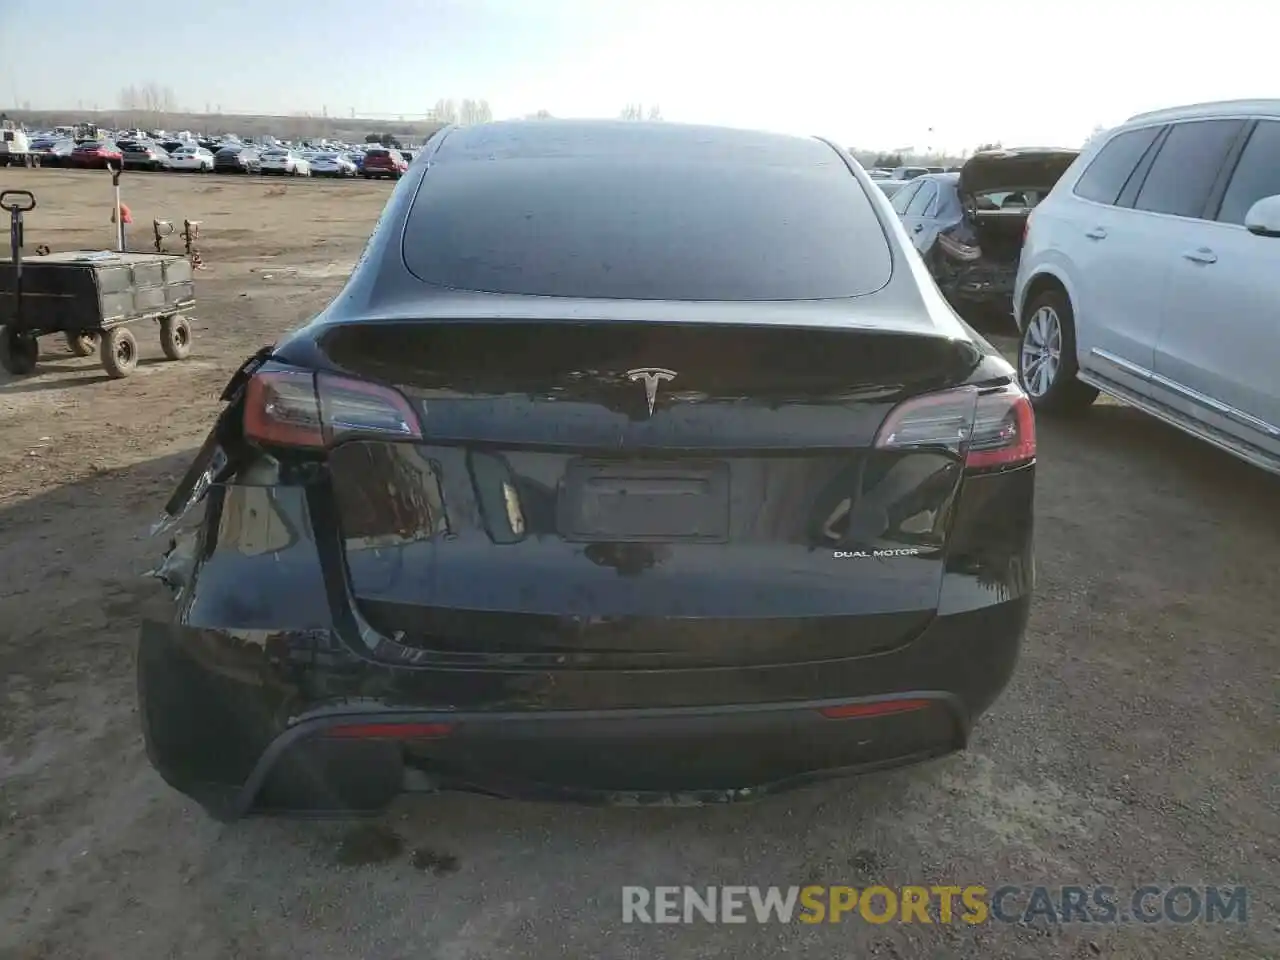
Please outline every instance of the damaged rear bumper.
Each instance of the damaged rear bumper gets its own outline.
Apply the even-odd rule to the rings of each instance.
[[[461,790],[508,798],[618,805],[692,805],[744,801],[816,781],[923,761],[964,748],[972,718],[968,707],[951,691],[916,691],[867,698],[689,708],[530,711],[524,710],[459,711],[402,708],[390,703],[333,704],[280,725],[260,697],[232,678],[211,673],[190,659],[184,628],[149,623],[143,628],[139,657],[141,709],[148,756],[167,784],[199,801],[217,820],[233,820],[252,813],[319,818],[377,816],[399,793]],[[868,716],[830,719],[822,710],[867,707]]]
[[[380,639],[359,615],[347,589],[337,532],[324,522],[324,492],[313,485],[212,484],[199,531],[180,539],[159,573],[179,590],[171,618],[144,620],[137,659],[140,714],[149,759],[166,781],[224,821],[257,812],[300,816],[343,817],[377,814],[400,792],[463,789],[501,796],[632,804],[736,801],[819,779],[921,761],[963,748],[973,724],[1010,680],[1026,622],[1032,585],[1029,531],[1013,520],[1031,507],[1033,472],[1027,469],[973,480],[953,535],[953,553],[936,616],[911,643],[888,653],[771,666],[649,669],[585,668],[467,658],[410,665],[376,660]],[[986,552],[967,552],[970,531],[980,531]],[[1010,528],[1004,541],[990,533],[1003,523]]]

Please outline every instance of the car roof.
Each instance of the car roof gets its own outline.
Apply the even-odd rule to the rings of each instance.
[[[426,144],[405,188],[394,192],[343,292],[295,336],[299,343],[325,336],[324,327],[370,322],[564,319],[641,322],[742,322],[786,326],[884,329],[965,339],[971,334],[942,303],[922,264],[888,225],[898,226],[882,195],[840,149],[819,139],[666,122],[538,120],[445,127]],[[511,251],[487,249],[477,265],[469,261],[471,250],[487,241],[485,230],[512,237],[514,247],[525,242],[501,220],[540,218],[555,191],[569,192],[573,178],[591,174],[596,167],[604,186],[633,175],[640,185],[658,183],[674,169],[697,181],[726,180],[725,195],[755,183],[794,182],[811,201],[833,183],[865,200],[865,236],[876,238],[876,257],[858,256],[859,264],[874,275],[866,283],[845,284],[849,292],[808,292],[803,299],[788,298],[783,291],[727,297],[728,285],[704,294],[638,297],[620,285],[585,287],[565,277],[562,292],[544,292],[522,283],[516,287],[456,273],[435,258],[442,249],[473,272],[488,262],[514,275],[524,268],[522,259],[504,260]],[[618,229],[615,246],[644,253],[645,243],[659,253],[663,224],[658,221],[647,237]],[[590,271],[575,260],[547,265],[543,249],[533,263],[538,272],[556,277],[559,267]],[[457,246],[446,221],[462,223],[477,236],[471,247]],[[877,298],[862,321],[851,317],[849,302],[864,296]],[[438,190],[422,190],[426,177],[441,177]],[[550,178],[553,189],[539,192],[540,178]],[[484,216],[463,216],[473,203]],[[885,255],[885,270],[876,267],[879,251]],[[775,203],[775,218],[788,205]]]
[[[1280,116],[1280,99],[1244,99],[1208,102],[1178,106],[1137,114],[1125,121],[1125,125],[1139,123],[1207,118],[1228,115],[1263,116]]]
[[[985,156],[1013,158],[1022,156],[1066,154],[1080,154],[1080,148],[1062,147],[1045,147],[1034,146],[1030,147],[997,148],[978,152],[973,156]]]
[[[928,173],[900,182],[909,183],[920,181],[930,181],[944,183],[957,184],[959,179],[959,173],[940,172],[942,173]]]
[[[684,159],[701,158],[727,164],[754,164],[821,167],[839,163],[845,176],[849,175],[836,151],[822,140],[759,131],[667,122],[591,120],[535,120],[497,122],[474,126],[449,128],[433,153],[433,162],[450,162],[470,160],[578,158],[623,158],[638,162],[667,159],[677,155]]]

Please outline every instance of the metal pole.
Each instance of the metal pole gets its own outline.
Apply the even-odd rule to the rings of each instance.
[[[35,198],[31,191],[19,190],[0,191],[0,208],[10,214],[10,243],[14,274],[14,307],[10,321],[11,325],[10,334],[25,330],[23,323],[23,263],[22,250],[24,239],[23,214],[37,206]]]
[[[121,194],[119,185],[121,170],[108,164],[107,170],[111,173],[114,191],[114,201],[116,230],[117,252],[121,253],[125,252],[125,236],[124,225],[121,207]]]
[[[23,298],[23,265],[22,258],[23,234],[23,210],[16,204],[11,210],[11,253],[15,277],[14,281],[15,307],[14,311],[15,327],[21,329]]]

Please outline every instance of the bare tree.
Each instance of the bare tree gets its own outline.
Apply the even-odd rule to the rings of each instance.
[[[464,125],[470,125],[490,122],[492,118],[492,111],[487,101],[483,99],[475,100],[468,98],[462,100],[458,112],[457,122]]]
[[[176,111],[176,99],[172,88],[153,81],[149,81],[140,86],[131,84],[120,91],[118,99],[121,110],[128,112],[139,112],[144,114],[151,123],[159,123],[165,115]]]
[[[647,110],[642,103],[625,105],[619,115],[621,119],[638,121],[645,120],[656,121],[662,119],[660,108],[656,105],[649,106]]]
[[[150,112],[159,114],[172,113],[176,108],[176,98],[171,87],[161,85],[151,80],[144,87],[144,96]]]
[[[459,120],[458,108],[452,99],[440,99],[436,103],[431,112],[434,119],[442,123],[449,124],[456,124]]]
[[[526,115],[525,119],[532,120],[543,120],[554,119],[551,113],[545,109],[541,109],[534,113]]]

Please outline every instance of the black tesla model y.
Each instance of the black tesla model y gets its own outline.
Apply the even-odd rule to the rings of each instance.
[[[947,307],[881,191],[843,150],[822,140],[662,123],[537,121],[444,129],[426,146],[396,188],[345,288],[317,318],[248,360],[225,388],[225,409],[165,511],[171,546],[159,570],[175,594],[171,610],[143,626],[138,660],[141,716],[150,758],[166,780],[224,820],[252,812],[345,816],[379,811],[401,790],[465,789],[495,795],[623,803],[732,801],[827,776],[914,762],[958,750],[1011,676],[1031,602],[1035,422],[1010,366]]]

